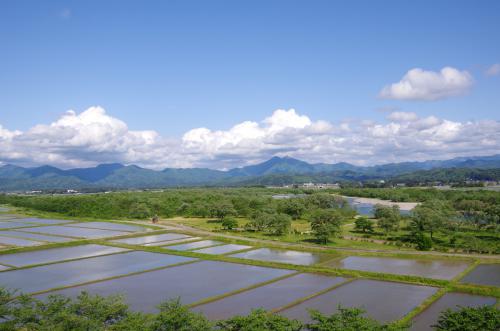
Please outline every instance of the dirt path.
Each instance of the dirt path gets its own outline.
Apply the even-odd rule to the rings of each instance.
[[[365,249],[342,247],[325,247],[314,245],[290,243],[280,241],[261,239],[222,233],[216,233],[173,222],[165,221],[160,221],[160,223],[155,225],[165,229],[183,231],[199,236],[215,236],[235,240],[243,240],[265,245],[265,244],[287,248],[306,248],[320,250],[337,250],[364,253],[393,253],[415,255],[451,256],[454,257],[476,258],[489,259],[500,259],[500,255],[486,255],[476,254],[454,253],[448,253],[432,251],[421,252],[421,251],[389,250]],[[137,221],[129,223],[144,224],[144,222]]]

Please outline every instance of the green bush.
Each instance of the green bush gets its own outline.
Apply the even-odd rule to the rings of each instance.
[[[496,331],[500,330],[500,311],[493,306],[482,306],[480,307],[461,307],[459,310],[455,311],[448,309],[441,314],[437,324],[433,327],[437,330],[444,331],[474,331],[478,330],[485,331]]]
[[[416,247],[417,249],[423,251],[427,251],[431,249],[433,245],[433,243],[431,239],[427,236],[421,233],[419,233],[415,235],[414,243],[415,241]]]
[[[224,219],[221,224],[223,228],[227,230],[231,230],[238,227],[238,222],[236,219],[232,218],[229,217]]]

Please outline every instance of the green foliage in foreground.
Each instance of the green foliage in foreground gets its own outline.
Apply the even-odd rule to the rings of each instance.
[[[464,308],[457,311],[447,310],[441,314],[438,323],[434,326],[437,330],[456,331],[473,331],[477,330],[488,331],[495,331],[500,330],[500,311],[492,306],[480,306],[482,307]]]
[[[31,331],[65,331],[102,330],[111,331],[120,330],[131,331],[135,330],[148,331],[301,331],[309,330],[316,331],[399,331],[406,330],[407,326],[385,325],[365,316],[362,309],[338,307],[338,312],[328,316],[324,315],[317,311],[311,311],[311,322],[306,324],[275,314],[271,314],[261,309],[253,310],[248,316],[238,316],[216,322],[209,321],[202,315],[192,311],[177,300],[165,302],[158,306],[160,312],[153,314],[130,311],[121,296],[103,297],[82,292],[75,300],[59,295],[51,295],[44,302],[24,294],[16,297],[12,293],[0,287],[0,331],[22,330]],[[436,327],[439,330],[498,330],[500,326],[500,311],[493,307],[485,307],[475,308],[462,308],[458,311],[447,311],[442,314]]]
[[[312,331],[380,331],[384,330],[391,331],[407,330],[407,327],[403,326],[381,325],[375,320],[363,316],[364,310],[356,308],[346,308],[338,307],[339,312],[330,316],[325,316],[317,311],[311,311],[311,316],[314,322],[307,328]]]
[[[258,309],[253,311],[248,316],[237,316],[229,319],[216,322],[209,321],[202,315],[191,311],[177,300],[165,302],[158,306],[159,312],[155,314],[149,314],[130,311],[128,307],[120,296],[103,297],[82,292],[75,300],[59,295],[51,295],[44,301],[38,300],[26,295],[22,295],[15,298],[11,292],[0,288],[0,321],[0,331],[23,330],[50,331],[83,330],[106,330],[181,331],[272,331],[331,330],[394,330],[375,321],[362,316],[363,311],[356,309],[340,308],[340,312],[327,317],[317,312],[312,312],[313,323],[307,324]]]

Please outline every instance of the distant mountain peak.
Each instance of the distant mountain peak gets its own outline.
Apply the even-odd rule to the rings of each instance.
[[[500,155],[480,157],[462,157],[443,161],[406,162],[362,167],[343,162],[333,164],[321,163],[312,164],[289,156],[275,156],[261,163],[225,171],[221,171],[204,168],[168,168],[158,171],[140,167],[136,165],[125,165],[118,163],[105,163],[89,168],[61,169],[48,165],[30,168],[25,168],[10,164],[0,166],[0,190],[6,191],[61,188],[59,189],[100,187],[111,188],[147,188],[177,186],[216,185],[251,185],[269,183],[289,184],[292,180],[345,181],[355,180],[359,181],[377,179],[395,178],[397,176],[423,170],[459,168],[466,169],[500,169]]]

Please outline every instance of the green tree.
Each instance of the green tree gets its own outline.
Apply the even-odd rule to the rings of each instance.
[[[326,209],[336,209],[343,208],[348,203],[345,199],[340,196],[326,193],[317,193],[309,195],[306,199],[306,201],[309,206],[313,208]]]
[[[215,217],[221,221],[223,221],[226,216],[235,215],[236,213],[232,204],[232,203],[225,201],[218,201],[212,205],[210,210],[212,215],[210,216]]]
[[[131,218],[146,219],[152,216],[153,213],[147,204],[143,202],[137,202],[131,204],[129,210],[129,215]]]
[[[445,331],[473,331],[477,330],[486,331],[496,331],[500,330],[500,310],[499,310],[493,306],[482,306],[480,307],[462,307],[456,311],[449,309],[441,313],[438,322],[434,327],[436,330]]]
[[[373,221],[367,218],[368,217],[361,217],[363,216],[359,217],[355,220],[355,230],[361,231],[364,233],[369,232],[373,232]]]
[[[230,230],[234,229],[234,228],[238,227],[238,221],[235,219],[230,217],[226,217],[222,222],[221,224],[223,228],[223,229]]]
[[[337,235],[341,233],[341,227],[343,219],[342,215],[338,211],[329,209],[329,210],[318,209],[311,214],[310,219],[311,229],[317,241],[320,243],[326,244],[332,236]]]
[[[111,325],[118,323],[127,318],[129,312],[128,307],[120,296],[116,296],[102,297],[97,295],[93,296],[83,291],[75,300],[59,295],[51,295],[43,302],[27,296],[23,296],[10,303],[10,317],[6,324],[0,323],[0,330],[17,330],[21,329],[34,330],[104,330]]]
[[[279,315],[269,313],[261,309],[256,309],[246,316],[236,316],[227,320],[221,321],[217,323],[217,327],[224,331],[298,331],[302,330],[302,323],[296,320],[291,320]]]
[[[323,315],[318,311],[313,310],[310,312],[312,320],[312,322],[307,325],[307,329],[313,331],[357,331],[398,330],[406,330],[407,328],[403,326],[399,327],[379,324],[380,323],[373,319],[363,316],[364,310],[357,308],[344,308],[340,306],[338,308],[338,312],[328,316]]]
[[[280,235],[280,236],[290,232],[291,226],[291,218],[288,214],[275,214],[271,216],[269,228],[271,232],[276,235]]]
[[[290,232],[291,226],[291,218],[288,214],[278,213],[280,214],[264,212],[260,212],[255,214],[251,220],[245,226],[246,229],[252,231],[265,231],[277,235],[282,235]]]
[[[379,228],[380,228],[387,234],[398,229],[401,218],[400,213],[399,206],[395,205],[391,207],[378,204],[374,205],[374,215],[377,219],[377,224]]]
[[[193,312],[188,308],[180,303],[180,300],[173,300],[162,303],[159,307],[159,313],[155,316],[150,329],[152,331],[208,331],[213,330],[212,323],[207,320],[203,315]]]
[[[269,221],[272,216],[272,214],[264,212],[258,212],[253,214],[249,222],[245,225],[245,229],[251,231],[264,231],[268,226],[270,221]]]
[[[431,249],[433,245],[432,239],[430,238],[426,235],[421,232],[419,232],[414,234],[414,241],[417,249],[423,251],[427,251]]]
[[[278,211],[281,213],[287,214],[293,218],[295,220],[301,218],[301,217],[305,210],[305,206],[303,200],[304,199],[295,198],[291,198],[289,199],[285,199],[281,200],[278,207]]]
[[[438,200],[429,200],[415,207],[412,212],[411,226],[414,233],[425,232],[429,232],[431,240],[433,239],[433,234],[442,228],[447,221],[452,217],[453,211],[450,205],[446,201]]]

